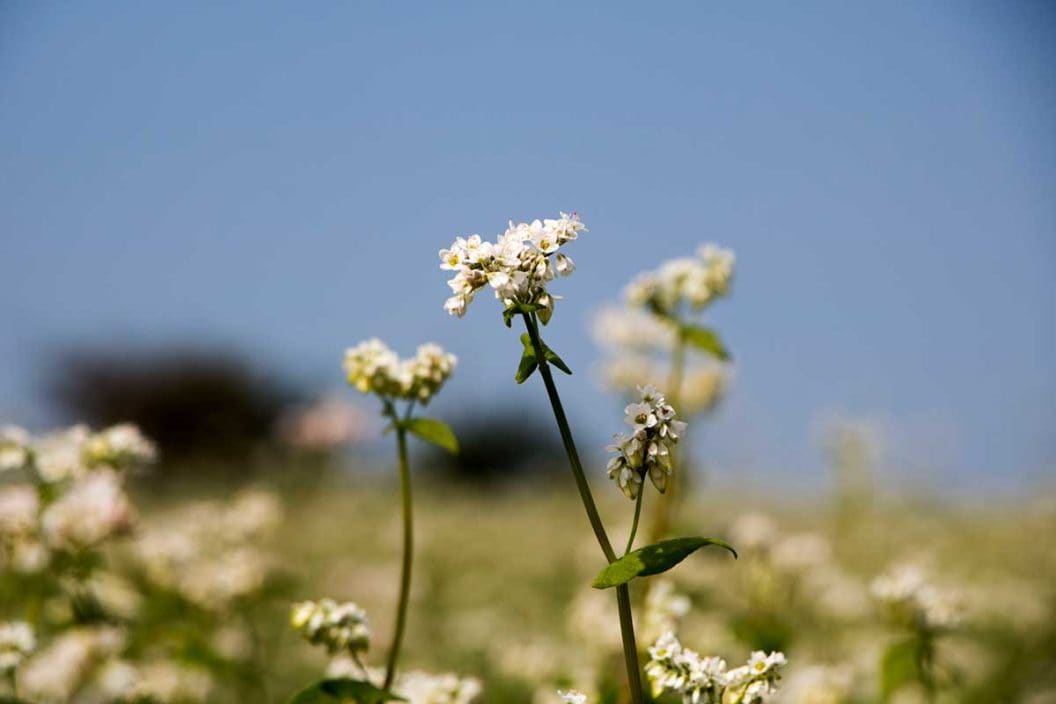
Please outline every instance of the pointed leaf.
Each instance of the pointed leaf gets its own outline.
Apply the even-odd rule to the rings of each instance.
[[[520,384],[527,380],[536,369],[538,365],[538,361],[533,346],[525,346],[515,377],[516,382]]]
[[[887,649],[882,656],[880,667],[881,693],[884,700],[888,700],[901,687],[919,678],[919,660],[921,653],[922,643],[918,638],[914,637],[907,640],[896,642]]]
[[[427,441],[451,452],[457,454],[459,450],[458,440],[451,428],[441,421],[430,418],[421,417],[409,419],[404,425],[404,429]]]
[[[546,346],[544,354],[547,361],[548,362],[570,376],[573,372],[554,351]]]
[[[594,588],[603,589],[621,585],[637,577],[657,574],[669,570],[697,550],[708,545],[717,545],[730,551],[736,559],[737,553],[729,544],[721,539],[697,537],[686,537],[662,541],[633,551],[606,566],[595,578],[592,584]]]
[[[379,689],[368,682],[347,678],[334,678],[321,680],[300,691],[289,700],[288,704],[336,704],[340,702],[353,702],[357,704],[383,704],[390,701],[405,701],[404,699],[390,692]]]
[[[729,352],[717,334],[713,329],[696,325],[688,325],[682,328],[683,338],[692,345],[720,360],[725,361],[730,359]]]

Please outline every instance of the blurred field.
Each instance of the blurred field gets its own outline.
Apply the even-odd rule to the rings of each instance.
[[[897,628],[886,625],[868,591],[870,581],[896,563],[912,561],[957,594],[962,625],[940,641],[938,661],[946,679],[941,701],[986,702],[1053,701],[1056,696],[1056,556],[1049,537],[1056,534],[1056,502],[1050,494],[1022,503],[949,504],[909,499],[881,504],[825,498],[780,504],[780,497],[711,496],[684,506],[678,533],[742,538],[740,561],[718,551],[691,557],[675,574],[675,588],[693,601],[680,632],[683,642],[736,663],[754,648],[782,648],[791,660],[786,684],[795,685],[798,672],[834,672],[845,698],[797,697],[793,686],[778,701],[879,701],[883,650],[902,636]],[[476,492],[425,482],[421,472],[416,486],[417,556],[406,657],[407,666],[477,675],[484,682],[483,702],[549,701],[541,693],[572,684],[589,691],[596,676],[602,691],[619,685],[618,636],[611,618],[611,596],[585,586],[603,563],[570,483],[536,492],[525,487]],[[290,583],[290,597],[315,598],[325,595],[359,602],[370,614],[379,663],[391,625],[398,574],[399,519],[395,486],[373,477],[355,475],[306,490],[282,491],[286,517],[270,545]],[[267,695],[276,702],[324,669],[327,661],[285,626],[286,604],[277,599],[265,624]],[[610,496],[601,505],[614,536],[625,535],[630,514],[624,499]],[[773,536],[747,534],[767,515],[778,528]],[[639,640],[658,635],[639,622]],[[911,686],[898,701],[914,701]],[[181,499],[169,497],[150,512]]]

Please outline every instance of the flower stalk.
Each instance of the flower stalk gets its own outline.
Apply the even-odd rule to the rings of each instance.
[[[405,630],[413,560],[413,507],[411,481],[407,449],[406,431],[402,425],[397,425],[396,431],[401,493],[403,540],[400,587],[394,630],[387,662],[383,689],[389,689],[394,681],[397,664]],[[409,406],[407,414],[409,418],[411,408]]]
[[[522,313],[523,318],[538,362],[538,369],[543,380],[569,461],[572,472],[587,516],[600,547],[609,563],[615,562],[617,558],[600,517],[581,463],[572,435],[547,359],[534,314]],[[628,586],[624,584],[616,587],[621,634],[631,700],[633,704],[643,704],[641,677]]]

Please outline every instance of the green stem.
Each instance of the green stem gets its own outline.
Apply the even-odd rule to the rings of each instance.
[[[645,490],[644,478],[642,484],[639,488],[638,495],[636,499],[635,510],[631,529],[624,554],[625,555],[631,551],[638,528],[641,511]]]
[[[661,540],[668,534],[673,517],[674,507],[680,484],[684,488],[686,483],[684,474],[680,471],[682,463],[677,460],[680,454],[677,448],[671,448],[672,471],[667,483],[665,493],[660,496],[654,515],[651,537],[654,542]],[[677,331],[672,355],[671,367],[666,389],[664,391],[670,404],[680,416],[682,415],[681,396],[684,374],[686,344],[681,325]]]
[[[387,690],[391,687],[395,676],[396,666],[404,634],[409,597],[413,554],[413,526],[411,481],[407,451],[406,432],[403,427],[396,427],[399,462],[399,470],[402,500],[403,528],[403,549],[399,600],[397,609],[395,629],[387,664],[383,688]]]
[[[614,562],[617,558],[606,533],[587,481],[545,354],[545,350],[533,315],[523,313],[523,318],[538,361],[538,369],[545,386],[583,505],[597,540],[608,562]],[[632,704],[643,704],[642,687],[631,609],[629,590],[625,583],[616,588],[624,656]]]

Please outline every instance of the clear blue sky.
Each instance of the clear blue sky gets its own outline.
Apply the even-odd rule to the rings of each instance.
[[[1013,488],[1050,475],[1056,464],[1056,12],[1049,2],[805,3],[479,3],[448,7],[394,3],[52,3],[7,1],[0,14],[0,417],[33,424],[47,419],[40,397],[40,361],[67,342],[219,340],[315,388],[338,385],[343,347],[374,334],[408,353],[419,340],[435,339],[459,353],[463,366],[436,412],[456,415],[460,404],[522,403],[546,411],[542,388],[511,383],[519,346],[488,299],[476,302],[465,320],[449,319],[440,307],[447,291],[435,255],[456,234],[497,232],[505,222],[577,209],[592,230],[571,248],[580,270],[556,289],[567,296],[549,332],[552,344],[579,373],[562,384],[584,445],[599,445],[620,422],[614,400],[596,389],[588,371],[597,354],[584,332],[590,313],[636,272],[713,239],[738,251],[736,292],[713,316],[738,357],[737,383],[729,402],[707,431],[706,454],[719,471],[754,481],[806,482],[821,476],[811,432],[819,417],[836,413],[880,419],[902,467],[960,488]]]

